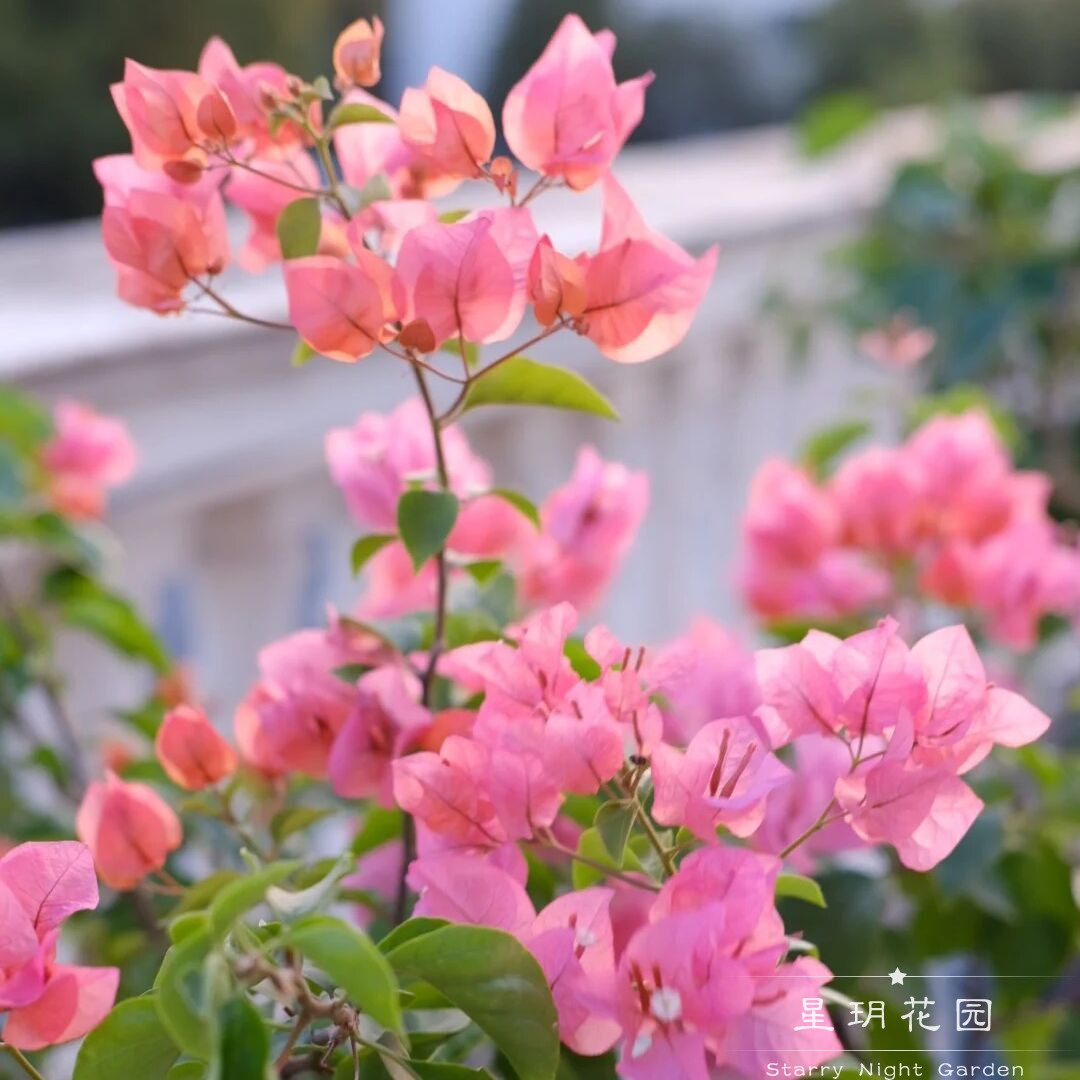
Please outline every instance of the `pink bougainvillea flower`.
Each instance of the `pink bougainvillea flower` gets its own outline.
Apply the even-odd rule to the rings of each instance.
[[[549,495],[541,507],[541,531],[529,538],[519,558],[521,595],[531,605],[552,604],[565,601],[585,610],[597,606],[623,562],[645,515],[649,497],[648,474],[632,471],[620,463],[604,461],[592,446],[580,448],[570,481]]]
[[[416,397],[404,402],[388,414],[369,412],[361,414],[351,428],[333,428],[325,438],[325,452],[332,479],[343,492],[350,512],[363,525],[388,532],[396,530],[396,511],[398,500],[412,482],[434,483],[436,470],[435,448],[423,403]],[[491,467],[472,451],[465,435],[459,428],[451,426],[444,430],[442,437],[451,487],[462,500],[485,491],[491,487]]]
[[[1016,520],[1007,527],[968,551],[964,574],[970,590],[969,598],[986,620],[995,638],[1016,649],[1025,650],[1032,648],[1038,640],[1040,623],[1044,616],[1054,613],[1066,615],[1080,610],[1080,550],[1058,539],[1056,526],[1047,518],[1040,520]]]
[[[229,46],[221,38],[215,36],[208,41],[201,54],[198,69],[200,78],[221,92],[236,120],[238,140],[244,140],[246,147],[259,154],[310,141],[302,125],[289,118],[277,123],[272,133],[270,127],[270,114],[276,106],[293,100],[292,77],[281,66],[271,62],[261,61],[241,66]],[[313,103],[308,120],[317,130],[321,114],[318,103]]]
[[[584,273],[580,264],[555,250],[549,238],[545,235],[538,242],[532,256],[528,271],[528,292],[537,322],[544,327],[552,326],[561,315],[575,320],[583,316],[587,302]]]
[[[60,512],[76,518],[97,518],[103,513],[107,489],[125,483],[134,472],[137,456],[135,446],[121,421],[99,414],[89,406],[73,401],[60,401],[53,411],[54,433],[42,449],[41,462],[47,474],[50,498]]]
[[[510,149],[525,166],[546,176],[561,177],[575,191],[590,187],[609,166],[643,116],[645,90],[654,77],[650,74],[617,85],[610,62],[616,40],[609,30],[593,35],[578,15],[567,15],[539,58],[508,95],[503,112],[503,124]]]
[[[381,77],[380,56],[384,30],[381,20],[377,16],[370,22],[366,19],[358,19],[345,28],[337,37],[333,50],[333,64],[338,88],[346,90],[354,86],[370,87],[378,83]]]
[[[847,813],[846,819],[857,834],[868,843],[888,843],[894,846],[902,863],[913,870],[925,871],[936,865],[953,850],[983,808],[983,804],[973,791],[948,768],[916,767],[898,761],[880,760],[864,771],[860,770],[837,781],[835,791],[838,803]]]
[[[718,254],[714,245],[697,261],[667,238],[650,230],[624,190],[609,174],[603,178],[604,200],[604,222],[599,252],[584,259],[587,300],[583,317],[587,335],[604,355],[619,362],[634,363],[650,360],[675,347],[683,340],[713,277]]]
[[[815,1075],[810,1071],[835,1058],[844,1051],[831,1022],[827,1020],[822,1027],[796,1030],[803,1026],[804,1001],[821,997],[821,987],[832,978],[831,972],[821,963],[809,957],[801,957],[776,969],[758,972],[751,1008],[733,1021],[715,1047],[717,1064],[730,1066],[739,1076],[752,1077],[767,1075],[770,1064],[790,1072],[777,1075]]]
[[[7,1044],[21,1050],[34,1050],[79,1038],[96,1026],[113,1006],[120,972],[114,968],[79,968],[55,963],[55,956],[60,924],[73,913],[97,907],[98,891],[92,854],[85,845],[72,841],[27,843],[13,847],[0,860],[0,1010],[0,1015],[7,1013],[2,1035]]]
[[[354,216],[357,228],[373,238],[372,243],[383,255],[390,256],[396,254],[405,238],[413,229],[436,222],[438,218],[437,208],[430,200],[419,198],[375,199]],[[380,125],[359,125],[364,126],[384,126]]]
[[[916,323],[907,313],[899,313],[884,325],[861,334],[858,340],[859,349],[869,358],[884,366],[896,368],[909,368],[916,365],[932,352],[937,342],[936,334],[930,329]]]
[[[355,616],[360,620],[392,619],[419,611],[432,610],[437,595],[438,577],[435,561],[429,560],[418,572],[414,569],[410,555],[402,543],[394,541],[380,550],[369,560],[364,569],[365,591],[354,609]]]
[[[483,859],[465,854],[447,852],[420,858],[411,864],[408,873],[408,884],[420,896],[413,914],[467,924],[493,927],[521,937],[529,932],[535,918],[535,910],[522,884],[505,870]]]
[[[198,107],[212,91],[212,85],[195,73],[175,70],[160,70],[146,67],[128,58],[125,62],[123,81],[112,85],[111,91],[114,103],[131,136],[134,156],[142,168],[149,170],[172,170],[174,175],[196,178],[208,159],[202,144],[205,138],[214,133],[204,133],[198,121]]]
[[[454,224],[435,223],[414,228],[405,237],[399,250],[394,287],[396,303],[405,324],[421,318],[430,326],[438,345],[457,335],[470,342],[483,343],[503,340],[511,335],[520,322],[526,301],[525,278],[538,237],[529,211],[521,208],[484,210]]]
[[[805,834],[817,821],[822,811],[831,801],[836,781],[850,772],[852,762],[850,749],[841,739],[808,733],[796,738],[792,744],[792,771],[786,781],[771,792],[768,798],[764,820],[750,841],[754,849],[778,854]],[[862,842],[845,822],[838,819],[807,838],[787,858],[798,872],[811,873],[818,857],[861,847]]]
[[[749,956],[760,954],[778,957],[777,946],[783,950],[785,932],[783,922],[775,908],[774,895],[781,864],[778,858],[728,846],[712,846],[694,851],[684,859],[675,875],[666,881],[650,912],[650,922],[658,922],[669,916],[697,912],[711,908],[723,917],[713,926],[717,947],[727,951]]]
[[[755,981],[744,963],[716,949],[714,937],[717,920],[707,911],[682,914],[673,914],[636,932],[620,959],[616,981],[616,1012],[625,1034],[619,1061],[619,1073],[635,1080],[659,1080],[677,1076],[689,1080],[707,1080],[706,1041],[752,1005]]]
[[[1017,693],[988,683],[983,665],[965,627],[953,626],[936,631],[921,639],[912,649],[912,657],[921,664],[928,687],[927,705],[916,719],[914,757],[920,764],[945,765],[958,773],[966,772],[984,758],[995,744],[1012,747],[1024,745],[1040,737],[1049,727],[1050,719]]]
[[[248,272],[258,273],[282,257],[276,229],[278,218],[286,206],[305,195],[298,187],[316,188],[319,184],[318,171],[309,155],[298,150],[286,156],[270,156],[250,160],[251,169],[234,169],[225,190],[226,199],[245,213],[250,220],[251,228],[246,244],[237,255],[237,262]]]
[[[800,565],[810,565],[838,540],[841,523],[836,505],[829,495],[816,486],[807,472],[780,459],[769,459],[757,470],[751,482],[748,505],[742,523],[743,539],[747,546],[774,560]]]
[[[351,798],[376,797],[383,806],[393,806],[391,763],[416,744],[430,723],[430,713],[419,702],[420,693],[419,680],[402,668],[389,666],[376,669],[361,676],[356,685],[357,695],[352,711],[334,741],[328,764],[328,773],[333,790],[341,796]]]
[[[610,909],[614,893],[612,889],[593,887],[569,893],[548,904],[535,918],[525,938],[526,945],[538,960],[549,983],[558,1013],[561,1041],[577,1053],[591,1056],[604,1053],[617,1041],[621,1028],[613,1013],[611,1002],[614,992],[615,961],[613,933]]]
[[[469,738],[451,735],[442,744],[438,753],[420,752],[395,760],[392,765],[394,799],[403,810],[414,815],[433,831],[463,843],[484,847],[497,846],[506,840],[505,831],[499,821],[488,790],[487,779],[491,763],[491,754],[487,747]]]
[[[1014,503],[1011,463],[1006,450],[988,418],[981,411],[971,411],[960,415],[935,417],[918,429],[905,445],[903,452],[913,463],[921,478],[921,506],[923,530],[936,537],[956,537],[976,541],[984,538],[1004,527],[1012,514]]]
[[[772,755],[764,727],[754,717],[735,717],[711,722],[697,732],[684,753],[664,743],[655,747],[652,758],[652,772],[655,791],[653,813],[659,824],[686,827],[702,840],[716,844],[718,827],[723,826],[736,836],[745,837],[753,833],[764,818],[768,794],[790,777],[789,770]]]
[[[164,175],[143,170],[130,155],[116,155],[95,160],[94,171],[104,190],[105,208],[102,219],[102,231],[106,250],[118,277],[118,294],[129,303],[163,313],[183,308],[182,293],[193,277],[219,273],[227,263],[229,250],[224,209],[219,192],[220,179],[209,175],[192,184],[181,184]]]
[[[188,705],[179,705],[170,710],[164,718],[155,736],[155,753],[169,778],[185,790],[196,791],[214,785],[232,774],[237,767],[237,754],[214,728],[203,709]]]
[[[103,782],[95,781],[89,785],[79,808],[76,820],[77,834],[93,854],[99,876],[105,883],[118,890],[131,890],[146,876],[164,866],[168,854],[180,846],[182,839],[181,823],[175,813],[149,785],[137,782],[126,782],[109,772]]]
[[[687,633],[660,649],[658,660],[670,669],[663,682],[665,739],[673,744],[684,745],[707,723],[718,717],[749,715],[762,703],[755,672],[754,656],[733,633],[708,617],[698,617],[692,623]]]
[[[403,139],[397,122],[399,113],[392,106],[364,90],[352,88],[342,99],[347,104],[366,105],[384,114],[393,122],[345,124],[334,131],[334,144],[345,181],[360,191],[377,177],[384,178],[394,199],[419,199],[450,192],[459,182],[451,178],[436,177],[417,157],[416,153]]]
[[[892,555],[901,555],[913,552],[919,531],[920,476],[909,457],[900,450],[873,448],[844,462],[830,482],[829,489],[842,523],[842,536],[846,543]]]
[[[450,177],[472,178],[483,175],[483,167],[492,158],[496,135],[493,117],[486,101],[461,79],[435,66],[430,72],[423,88],[408,88],[402,98],[398,126],[405,143],[437,172]]]
[[[349,230],[355,263],[331,256],[318,255],[288,260],[285,265],[285,280],[289,301],[289,319],[307,344],[321,354],[335,360],[351,363],[370,354],[382,343],[396,336],[388,324],[397,317],[391,286],[394,271],[383,259],[362,247],[354,230]]]
[[[354,708],[358,691],[335,672],[352,663],[378,663],[380,654],[376,646],[356,645],[332,631],[310,629],[297,632],[264,647],[258,656],[259,678],[236,712],[237,743],[243,756],[260,770],[271,773],[299,772],[316,777],[325,777],[332,744]]]

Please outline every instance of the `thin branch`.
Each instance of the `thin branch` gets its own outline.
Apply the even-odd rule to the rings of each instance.
[[[45,1078],[18,1049],[6,1043],[0,1041],[0,1048],[6,1051],[14,1060],[31,1080],[45,1080]]]
[[[519,357],[523,351],[544,340],[569,325],[563,318],[496,359],[482,369],[470,375],[466,378],[458,395],[446,411],[438,418],[443,427],[454,421],[459,416],[471,386],[493,370],[510,360]]]
[[[842,813],[830,818],[830,813],[837,804],[835,797],[829,803],[822,812],[818,819],[806,830],[779,853],[779,858],[785,859],[800,846],[828,825],[842,819],[846,815]]]
[[[191,278],[194,284],[208,297],[220,306],[222,315],[260,327],[271,329],[295,330],[293,326],[289,323],[263,319],[255,316],[251,316],[241,312],[209,285],[197,278]]]

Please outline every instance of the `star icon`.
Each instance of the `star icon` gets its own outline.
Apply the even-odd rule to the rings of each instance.
[[[891,985],[903,985],[906,974],[897,967],[895,970],[888,975],[891,981]]]

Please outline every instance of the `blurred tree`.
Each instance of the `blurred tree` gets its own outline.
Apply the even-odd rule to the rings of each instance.
[[[100,194],[89,167],[93,156],[127,149],[125,132],[111,102],[108,87],[121,76],[124,55],[157,67],[194,67],[205,39],[217,32],[229,42],[241,63],[271,55],[299,74],[310,77],[329,66],[329,53],[337,30],[347,22],[379,8],[378,0],[306,0],[301,4],[286,0],[186,0],[184,4],[132,3],[128,0],[7,0],[3,5],[4,34],[0,36],[0,98],[9,103],[3,114],[0,159],[0,226],[93,214],[100,209]]]

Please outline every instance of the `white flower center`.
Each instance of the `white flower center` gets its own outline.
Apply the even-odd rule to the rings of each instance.
[[[580,928],[576,930],[575,936],[576,944],[583,948],[587,948],[597,943],[598,939],[597,935],[587,928]]]
[[[652,1044],[652,1037],[642,1031],[635,1039],[631,1049],[631,1058],[636,1060],[648,1052]]]
[[[672,988],[663,987],[654,991],[650,998],[650,1011],[655,1018],[662,1023],[670,1023],[679,1019],[682,1014],[682,1006],[681,997],[678,991]]]

